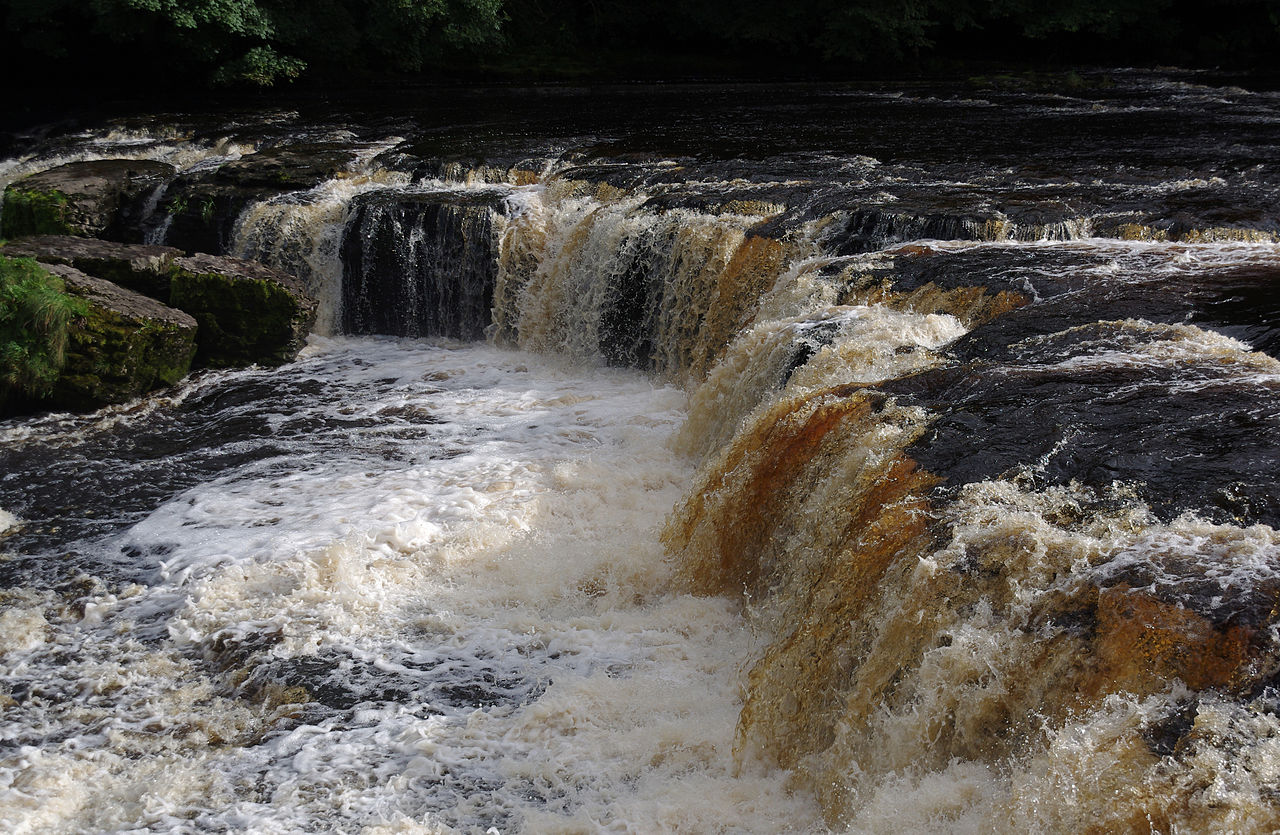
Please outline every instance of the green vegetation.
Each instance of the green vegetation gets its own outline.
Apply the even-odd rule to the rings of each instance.
[[[37,234],[76,234],[66,217],[67,203],[66,196],[57,191],[33,191],[10,187],[5,191],[0,236],[11,238]]]
[[[87,314],[88,306],[83,300],[67,294],[61,280],[43,269],[32,259],[13,259],[0,256],[0,403],[15,398],[42,399],[50,394],[64,364],[70,325],[74,319]]]
[[[210,83],[265,86],[296,78],[308,68],[330,73],[392,70],[410,73],[471,50],[499,45],[503,0],[0,0],[0,13],[12,45],[45,58],[44,64],[56,72],[60,60],[98,61],[97,73],[159,71],[167,78],[174,75],[201,78]]]
[[[0,60],[23,77],[112,78],[117,82],[267,86],[303,77],[340,82],[426,72],[460,74],[503,68],[522,77],[530,70],[572,75],[652,64],[651,73],[721,68],[769,74],[804,72],[869,73],[1009,61],[1031,65],[1090,63],[1130,65],[1160,63],[1251,68],[1274,67],[1280,60],[1280,0],[1063,0],[1050,4],[1025,0],[753,0],[566,0],[0,0],[0,18],[9,36]]]

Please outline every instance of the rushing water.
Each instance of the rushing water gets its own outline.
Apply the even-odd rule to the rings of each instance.
[[[275,832],[393,824],[412,831],[546,825],[590,827],[592,821],[628,821],[635,827],[691,825],[778,828],[810,812],[766,776],[733,775],[731,751],[738,669],[753,643],[725,600],[674,594],[656,532],[689,473],[662,442],[682,417],[682,393],[627,372],[589,372],[485,347],[344,339],[321,343],[283,372],[231,372],[194,381],[155,410],[53,420],[6,444],[7,464],[33,448],[57,449],[56,496],[24,484],[7,491],[34,517],[29,528],[57,527],[60,544],[22,572],[44,582],[9,592],[4,616],[7,690],[4,818],[8,831],[113,830],[136,827]],[[125,484],[110,520],[94,518],[112,484]]]
[[[320,299],[322,334],[288,367],[199,373],[175,389],[87,416],[49,415],[0,423],[0,704],[0,821],[7,831],[520,832],[1273,831],[1280,823],[1280,445],[1280,176],[1276,171],[1280,97],[1195,79],[1113,73],[1069,94],[958,85],[772,86],[446,91],[351,110],[129,120],[46,141],[0,167],[2,180],[81,159],[150,158],[176,166],[134,237],[220,248],[298,274]]]

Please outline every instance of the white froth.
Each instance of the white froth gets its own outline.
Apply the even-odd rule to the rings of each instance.
[[[493,349],[372,340],[321,340],[285,374],[342,381],[341,393],[272,419],[288,468],[252,463],[178,495],[120,537],[121,544],[162,553],[153,588],[90,596],[75,612],[35,605],[6,613],[17,664],[38,664],[46,644],[80,653],[50,678],[48,699],[29,699],[14,723],[67,735],[63,744],[24,745],[0,755],[0,822],[13,831],[226,828],[244,832],[290,832],[322,820],[347,830],[372,832],[668,830],[767,832],[818,828],[813,800],[787,790],[784,774],[733,758],[741,672],[757,648],[730,602],[673,593],[657,530],[687,481],[689,467],[666,444],[684,414],[685,394],[630,373],[576,369]],[[283,683],[262,701],[235,699],[198,659],[267,638],[266,648],[246,661],[227,656],[233,678],[314,658],[352,665],[343,676],[386,675],[427,687],[417,698],[365,703],[342,713],[306,717]],[[439,695],[487,685],[515,695],[453,706]],[[298,430],[325,421],[348,421],[341,445]],[[141,643],[130,637],[140,623],[166,623],[159,642]]]
[[[18,527],[21,521],[13,514],[1,508],[0,509],[0,536]]]

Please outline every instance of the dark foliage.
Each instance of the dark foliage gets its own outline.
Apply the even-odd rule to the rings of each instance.
[[[798,0],[786,3],[751,0],[669,0],[642,4],[631,0],[506,0],[507,30],[515,47],[586,52],[598,60],[619,49],[733,55],[745,65],[788,59],[802,66],[864,72],[878,69],[912,69],[940,59],[1040,62],[1098,61],[1115,64],[1169,62],[1190,65],[1274,65],[1280,45],[1280,0],[1060,0],[1054,3],[1014,0]]]
[[[935,68],[978,62],[1222,65],[1247,69],[1274,68],[1280,54],[1280,0],[1061,0],[1052,4],[1022,0],[798,0],[782,3],[753,0],[407,0],[0,0],[0,18],[7,30],[6,69],[55,88],[81,79],[116,84],[145,79],[176,84],[268,86],[302,76],[321,81],[443,72],[599,70],[669,72],[671,67],[775,75],[815,72],[858,74]]]
[[[304,70],[318,74],[412,72],[470,50],[499,44],[502,0],[0,0],[0,8],[9,39],[21,52],[5,56],[11,61],[21,57],[31,62],[25,75],[66,75],[65,69],[91,69],[96,74],[131,76],[143,69],[164,77],[218,84],[243,84],[263,86],[298,77]]]

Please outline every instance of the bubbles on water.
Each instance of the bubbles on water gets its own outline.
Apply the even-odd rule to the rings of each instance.
[[[224,429],[217,442],[247,454],[163,501],[140,521],[105,538],[156,566],[146,584],[90,580],[51,592],[26,592],[3,615],[10,649],[0,676],[12,702],[0,730],[11,746],[0,753],[0,819],[10,825],[88,831],[134,827],[304,831],[315,822],[469,831],[687,824],[776,831],[809,819],[811,803],[784,791],[775,773],[760,765],[736,773],[732,753],[739,665],[755,650],[731,603],[674,593],[656,529],[688,475],[664,442],[683,415],[683,393],[622,372],[587,372],[493,349],[377,340],[321,340],[299,362],[275,372],[271,395],[235,396],[239,387],[258,385],[260,371],[224,372],[150,419]],[[74,432],[110,432],[81,417]],[[273,446],[273,455],[257,458],[254,446]]]

